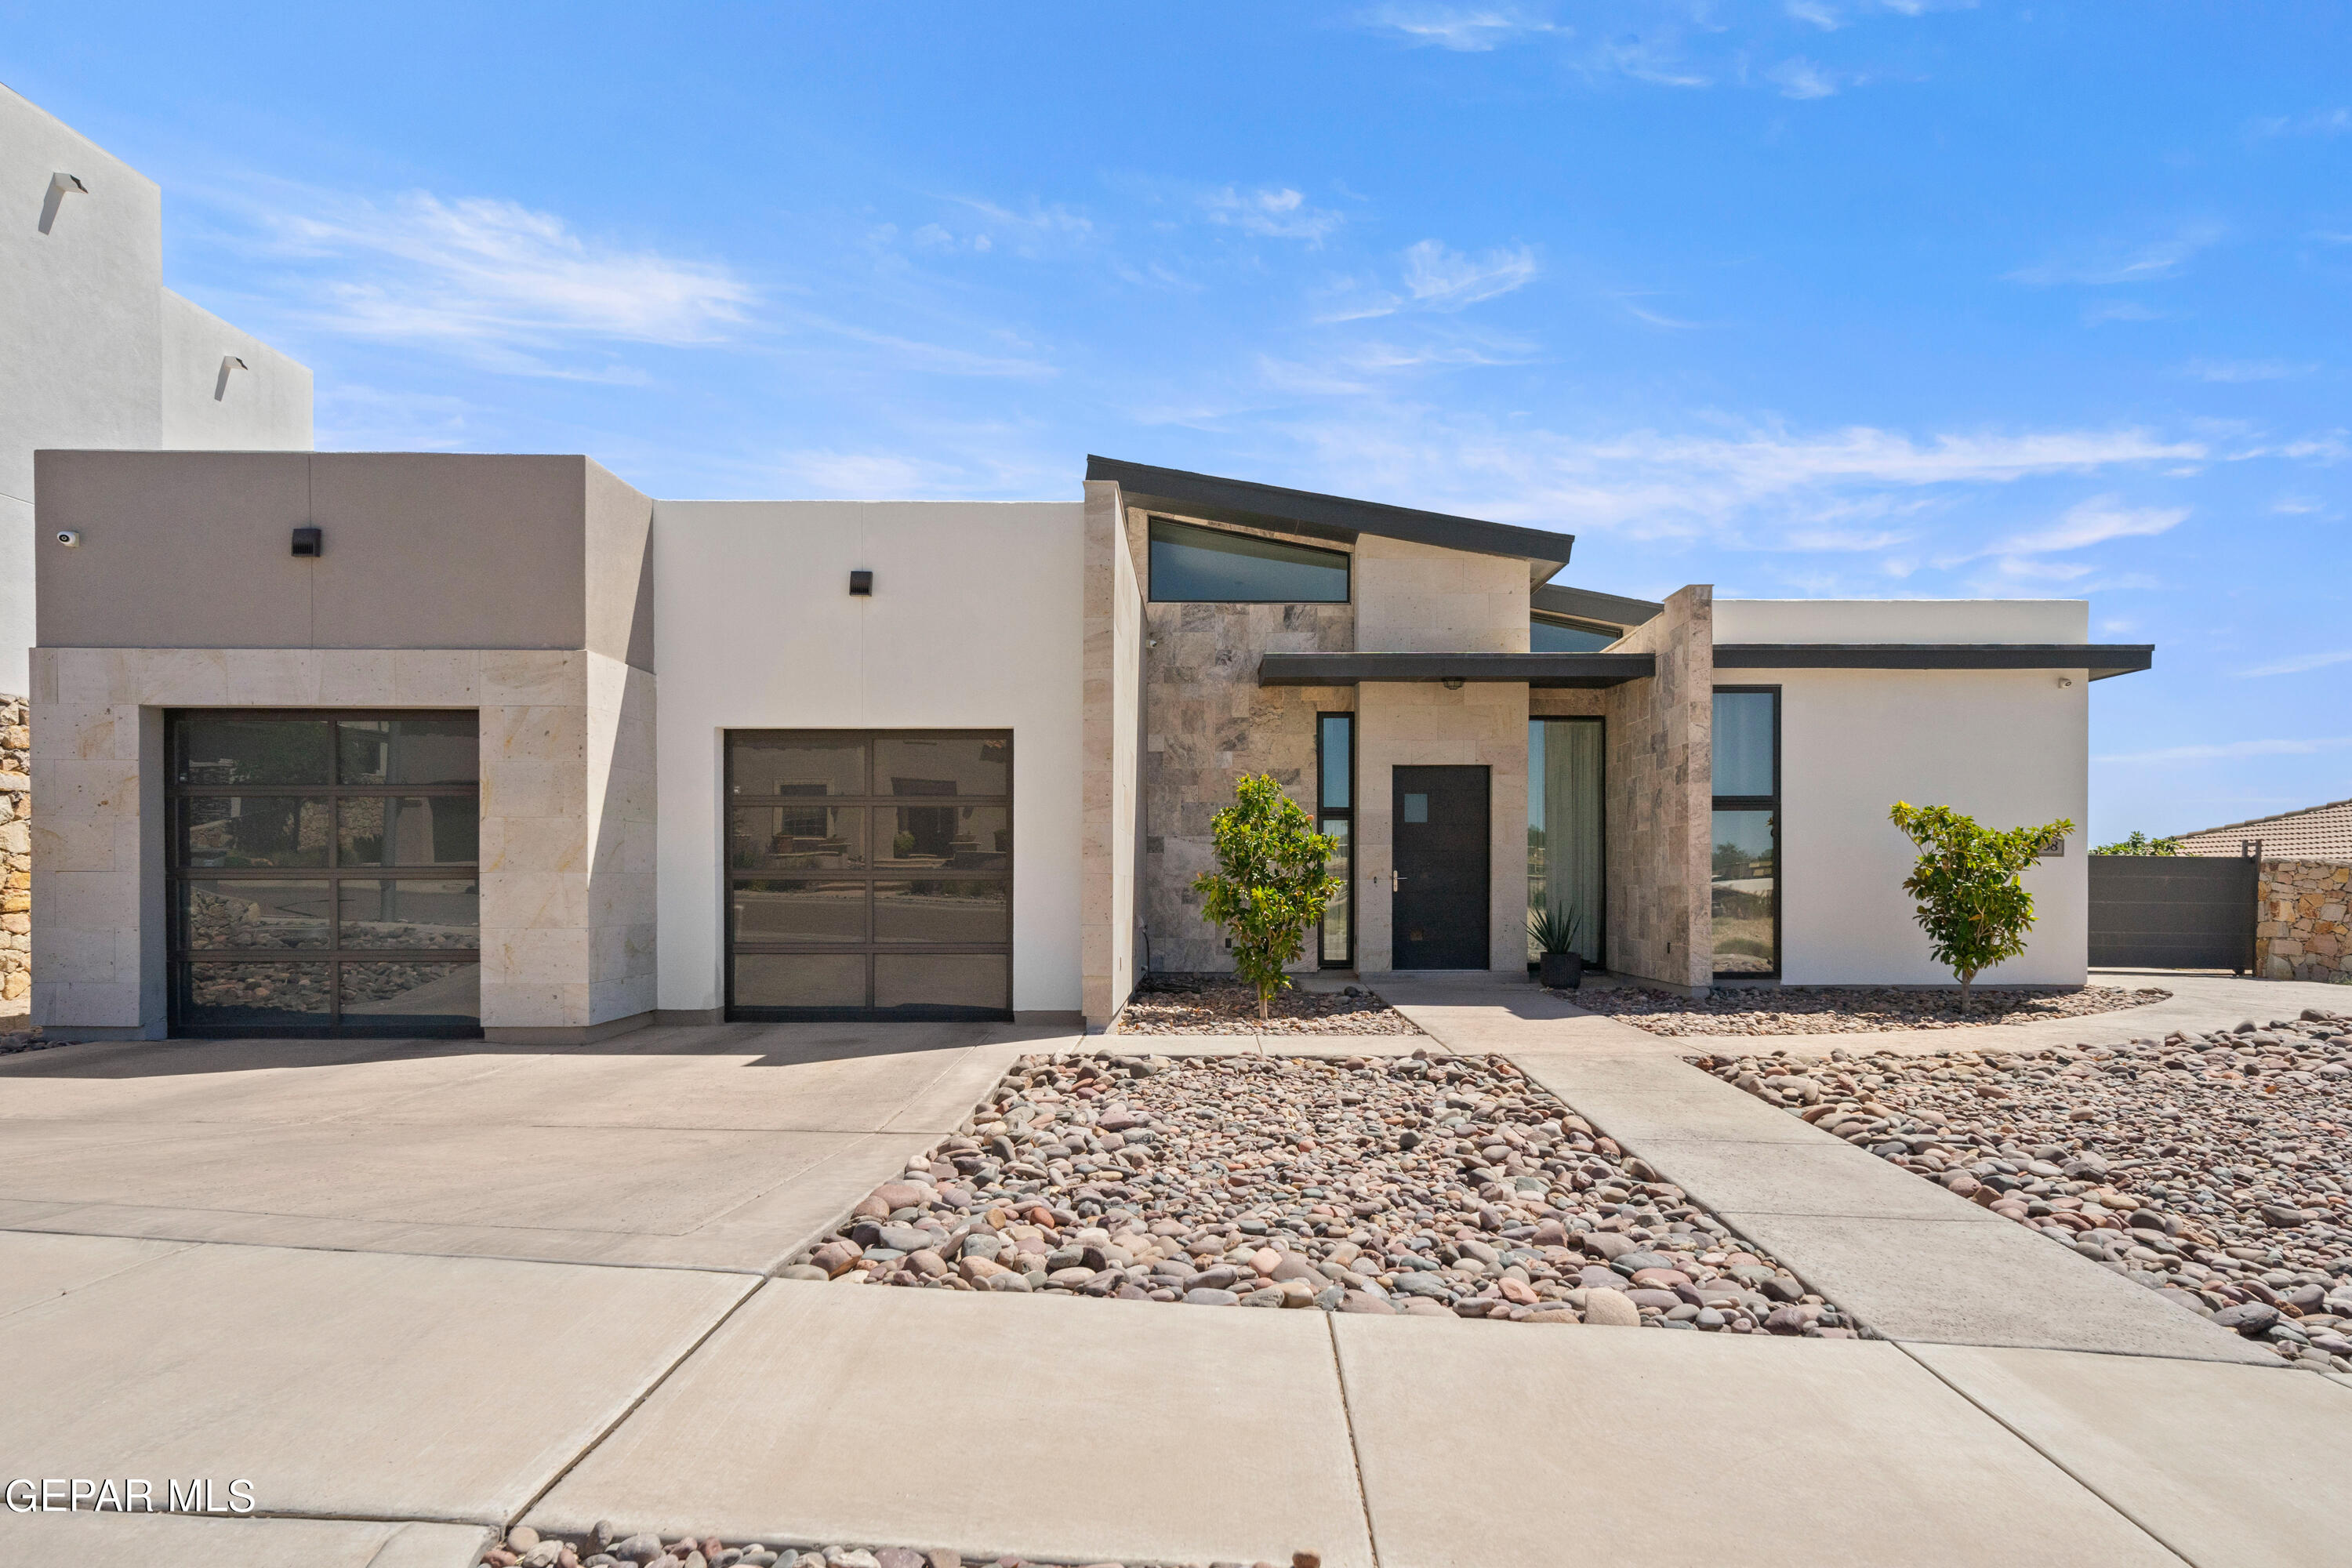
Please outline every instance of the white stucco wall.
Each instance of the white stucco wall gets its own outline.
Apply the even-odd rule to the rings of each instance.
[[[2025,955],[1979,976],[1979,984],[2082,984],[2086,973],[2087,671],[1718,669],[1717,684],[1781,687],[1781,893],[1783,984],[1950,984],[1949,972],[1934,965],[1902,886],[1916,851],[1886,817],[1895,801],[1954,806],[1990,826],[2009,827],[2066,817],[2078,825],[2062,857],[2042,860],[2024,875],[2039,916]],[[2084,642],[2088,607],[2081,601],[1717,601],[1717,642]]]
[[[311,381],[309,370],[163,288],[162,194],[153,182],[20,96],[0,87],[0,196],[11,218],[0,226],[0,693],[27,691],[26,650],[35,640],[33,454],[42,448],[154,448],[164,446],[307,449],[311,444]],[[236,353],[254,368],[249,380],[214,401],[220,356]],[[51,196],[58,174],[77,176],[87,191]]]
[[[309,368],[169,289],[161,292],[160,445],[166,448],[226,450],[309,449],[312,445],[312,376]],[[221,375],[225,355],[241,359],[246,366]]]
[[[1082,502],[655,502],[656,665],[662,692],[658,718],[659,1008],[700,1011],[723,1005],[722,731],[740,728],[957,728],[1013,730],[1014,765],[1013,1008],[1075,1015],[1081,1006],[1081,765],[1084,513]],[[849,572],[863,568],[877,574],[870,599],[848,595]]]

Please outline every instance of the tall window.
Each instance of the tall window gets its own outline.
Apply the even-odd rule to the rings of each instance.
[[[1353,926],[1352,829],[1354,715],[1350,713],[1319,714],[1318,756],[1318,831],[1338,842],[1328,866],[1341,885],[1327,909],[1322,925],[1320,962],[1324,967],[1347,968],[1353,964],[1352,930]]]
[[[1149,595],[1153,602],[1348,602],[1349,561],[1348,553],[1153,518],[1149,526]]]
[[[166,719],[171,763],[168,883],[172,1026],[188,1034],[468,1034],[479,1032],[478,726],[476,713],[315,713],[235,710],[173,712]]]
[[[1578,923],[1576,952],[1596,966],[1603,962],[1605,902],[1603,828],[1604,722],[1599,718],[1536,719],[1529,721],[1528,895],[1531,913],[1557,910]],[[1538,956],[1530,934],[1529,961]]]
[[[1713,694],[1713,800],[1711,902],[1715,973],[1720,976],[1773,975],[1780,972],[1778,819],[1780,808],[1779,688],[1775,687],[1717,688]]]

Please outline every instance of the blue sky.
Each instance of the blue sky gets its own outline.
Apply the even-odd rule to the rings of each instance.
[[[2352,795],[2347,283],[2352,283],[2352,32],[2341,5],[1941,5],[1921,0],[1793,0],[1780,5],[240,6],[0,4],[0,78],[164,185],[168,281],[315,368],[320,447],[584,451],[659,496],[1073,498],[1087,451],[1573,531],[1577,584],[1651,596],[1701,580],[1727,596],[2087,596],[2096,637],[2158,643],[2158,668],[2094,688],[2093,833],[2189,829]]]

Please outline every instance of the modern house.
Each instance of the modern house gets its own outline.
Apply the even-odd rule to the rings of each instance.
[[[1108,1024],[1142,972],[1226,968],[1190,884],[1209,863],[1211,820],[1242,773],[1270,772],[1342,843],[1345,883],[1306,963],[1357,971],[1527,968],[1531,906],[1574,910],[1589,957],[1654,985],[1941,982],[1899,887],[1913,851],[1885,818],[1895,799],[1947,803],[2001,825],[2084,817],[2088,682],[2149,665],[2147,647],[2090,644],[2081,602],[1718,602],[1700,584],[1651,603],[1559,585],[1569,535],[1095,458],[1071,502],[655,501],[583,457],[51,451],[39,455],[39,645],[33,654],[36,1020],[80,1034],[476,1030],[512,1041],[584,1041],[656,1019],[1009,1017]],[[2084,856],[2063,843],[2030,873],[2042,922],[1997,983],[2078,985],[2086,973]]]

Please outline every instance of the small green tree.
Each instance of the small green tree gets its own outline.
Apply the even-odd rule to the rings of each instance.
[[[1969,816],[1944,806],[1916,807],[1899,801],[1891,808],[1890,818],[1922,851],[1904,889],[1916,899],[1916,919],[1929,938],[1934,960],[1952,969],[1960,984],[1962,1014],[1969,1012],[1971,982],[1979,972],[2025,952],[2025,937],[2035,921],[2032,895],[2022,887],[2019,873],[2032,865],[2043,847],[2073,831],[2071,819],[2003,831],[1985,828]]]
[[[2126,838],[2094,849],[2092,853],[2101,856],[2178,857],[2180,853],[2177,838],[2152,838],[2137,829]]]
[[[1261,1020],[1267,1016],[1271,996],[1289,983],[1284,968],[1302,953],[1307,931],[1319,921],[1338,885],[1326,868],[1336,840],[1315,832],[1311,817],[1267,774],[1251,774],[1237,780],[1234,804],[1218,811],[1213,822],[1213,842],[1219,869],[1197,876],[1192,888],[1203,897],[1203,918],[1227,931],[1236,972],[1257,990]]]

